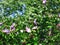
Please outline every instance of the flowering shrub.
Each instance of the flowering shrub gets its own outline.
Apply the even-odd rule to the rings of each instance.
[[[0,3],[0,45],[60,45],[60,2],[59,4],[60,0],[1,0]]]

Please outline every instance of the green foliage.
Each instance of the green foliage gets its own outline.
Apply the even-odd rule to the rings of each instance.
[[[44,1],[42,0],[2,0],[4,1],[0,2],[0,6],[1,4],[4,10],[4,12],[2,16],[2,18],[0,14],[0,22],[4,23],[0,26],[0,45],[60,45],[60,28],[59,30],[60,26],[59,23],[60,25],[60,19],[59,15],[60,11],[60,0],[47,0],[45,4],[41,3]],[[11,27],[12,23],[15,23],[15,30],[12,31],[8,34],[4,32],[1,32],[6,28],[10,30],[10,25]],[[25,4],[26,6],[25,13],[23,15],[19,15],[16,11],[17,10],[21,10],[22,12],[22,5]],[[17,16],[16,18],[16,16],[13,18],[9,17],[11,18],[8,17],[13,13],[11,12],[16,12]],[[31,32],[26,32],[26,26],[30,28]],[[38,25],[34,24],[34,21],[36,18],[36,22],[37,24]],[[37,26],[37,29],[31,29],[36,26]],[[8,11],[7,8],[10,8]],[[22,29],[23,31],[24,32],[21,31]],[[6,13],[8,14],[5,14]]]

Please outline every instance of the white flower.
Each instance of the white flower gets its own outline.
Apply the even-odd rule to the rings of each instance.
[[[15,23],[11,24],[14,26],[15,26]]]
[[[20,30],[21,33],[23,33],[23,30]]]
[[[32,28],[33,30],[37,29],[37,26],[35,26]]]
[[[45,4],[46,2],[46,0],[42,0],[44,1],[41,3]]]
[[[3,23],[0,22],[0,27]]]

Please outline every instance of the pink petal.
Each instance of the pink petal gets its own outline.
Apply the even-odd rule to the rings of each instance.
[[[15,29],[15,23],[13,23],[10,27],[10,31],[16,30]]]
[[[2,32],[7,33],[7,34],[11,32],[9,31],[11,30],[6,29],[2,30]]]
[[[37,25],[36,19],[34,19],[34,24]]]
[[[31,32],[30,28],[26,27],[26,32],[29,32],[27,33]]]
[[[10,30],[15,30],[15,28],[16,27],[12,26],[11,25]]]

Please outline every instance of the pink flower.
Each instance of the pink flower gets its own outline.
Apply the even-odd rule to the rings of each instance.
[[[10,31],[12,31],[16,29],[14,28],[16,27],[12,26],[10,27]]]
[[[36,19],[34,19],[34,24],[37,25]]]
[[[11,31],[7,29],[3,29],[5,30],[2,30],[2,32],[9,34],[10,32]]]
[[[42,0],[44,1],[41,3],[45,4],[46,2],[46,0]]]
[[[10,27],[10,31],[16,30],[15,29],[15,23],[13,23]]]
[[[36,30],[37,28],[37,26],[35,26],[31,29]]]
[[[26,32],[30,33],[31,32],[30,27],[29,29],[26,25]]]

